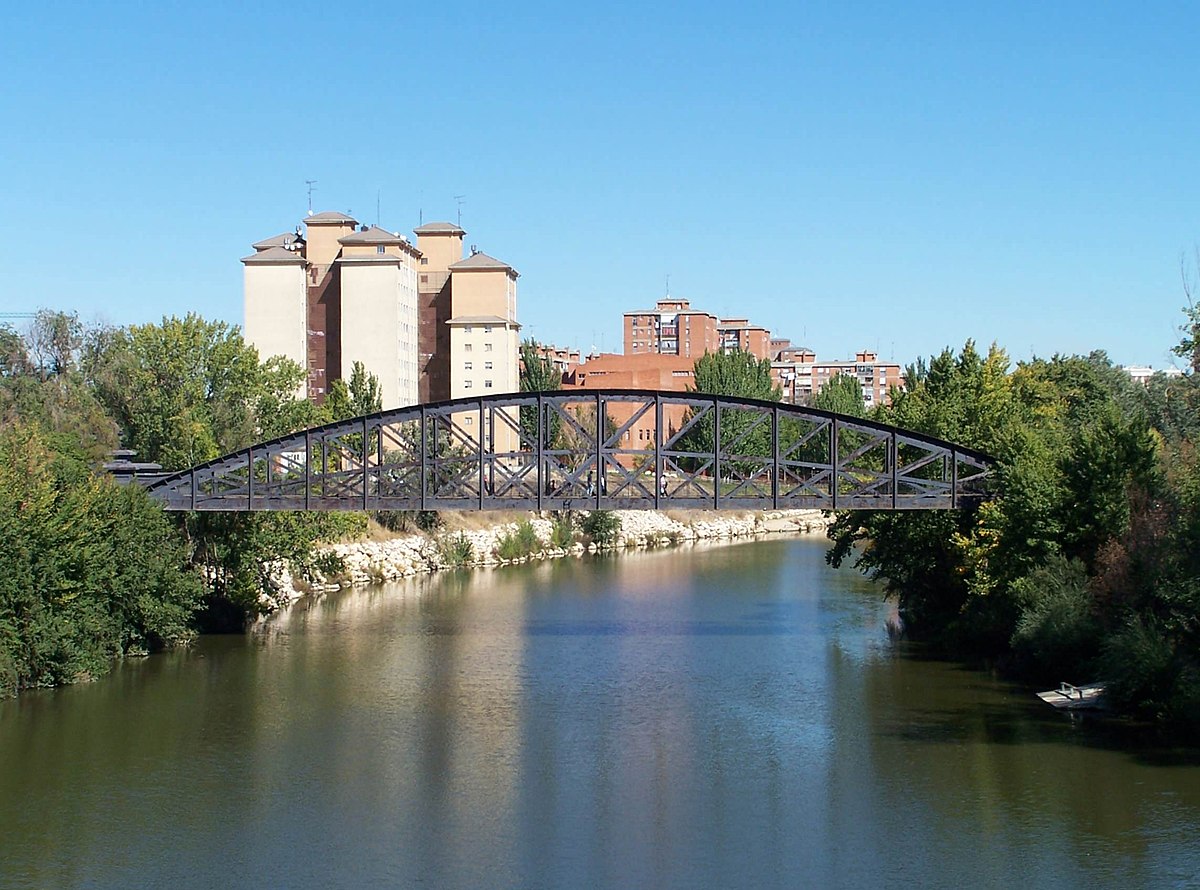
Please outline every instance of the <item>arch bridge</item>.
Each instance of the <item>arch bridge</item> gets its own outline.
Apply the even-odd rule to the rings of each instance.
[[[993,460],[983,453],[931,437],[862,419],[789,404],[691,393],[615,390],[501,394],[398,408],[302,431],[249,447],[180,472],[137,478],[166,509],[181,511],[587,509],[773,509],[790,508],[902,510],[954,509],[987,497]]]

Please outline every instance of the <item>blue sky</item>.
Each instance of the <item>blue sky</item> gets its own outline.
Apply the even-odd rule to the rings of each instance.
[[[0,313],[54,306],[120,324],[191,312],[241,322],[241,264],[251,242],[295,226],[306,210],[305,179],[317,179],[313,208],[343,210],[374,223],[378,195],[384,227],[410,231],[420,220],[456,219],[458,194],[469,242],[519,268],[521,321],[539,340],[620,349],[620,314],[671,293],[718,314],[747,316],[831,359],[868,347],[903,362],[970,339],[1004,345],[1014,358],[1104,348],[1117,362],[1167,365],[1184,301],[1179,265],[1200,243],[1199,5],[1075,3],[937,4],[596,4],[580,11],[567,4],[279,4],[44,3],[8,9],[0,36]]]

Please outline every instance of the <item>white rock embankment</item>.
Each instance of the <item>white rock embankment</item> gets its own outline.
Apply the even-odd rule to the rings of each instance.
[[[385,541],[367,541],[333,544],[320,550],[340,557],[345,569],[330,578],[317,573],[310,583],[292,577],[286,566],[275,566],[272,575],[276,602],[289,603],[311,591],[381,583],[453,567],[447,562],[446,543],[461,538],[470,544],[472,556],[461,567],[479,567],[506,564],[496,554],[502,537],[515,533],[518,523],[510,522],[483,529],[399,536]],[[833,519],[817,510],[783,510],[743,515],[701,513],[685,522],[656,511],[614,511],[622,523],[618,538],[607,550],[623,550],[673,545],[699,541],[742,538],[766,534],[809,533],[823,531]],[[577,542],[564,549],[549,546],[554,524],[550,519],[531,516],[529,520],[542,549],[515,562],[575,556],[599,550],[596,545]]]

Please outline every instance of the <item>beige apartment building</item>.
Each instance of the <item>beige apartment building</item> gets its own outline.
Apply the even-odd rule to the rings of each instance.
[[[347,376],[356,361],[379,378],[384,409],[470,395],[515,391],[519,388],[516,272],[511,266],[477,251],[463,258],[463,228],[449,223],[433,222],[416,228],[416,246],[403,235],[374,226],[361,226],[348,214],[325,212],[309,215],[297,229],[253,244],[255,253],[244,258],[245,337],[265,357],[283,355],[299,363],[308,372],[302,394],[321,404],[332,381]]]

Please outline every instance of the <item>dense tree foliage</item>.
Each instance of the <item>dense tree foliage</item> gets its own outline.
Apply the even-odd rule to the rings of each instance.
[[[770,360],[760,360],[749,352],[738,350],[726,353],[706,353],[694,363],[694,383],[690,390],[696,393],[773,401],[781,399],[781,389],[772,381]],[[739,455],[760,457],[772,453],[771,425],[758,422],[761,416],[755,412],[722,407],[719,412],[722,443],[737,442],[736,451]],[[701,415],[679,442],[681,450],[702,454],[711,454],[715,445],[717,418],[712,410],[697,408],[689,412],[684,424],[690,423],[696,412]],[[730,465],[737,469],[750,469],[735,462]],[[683,463],[700,464],[702,458]]]
[[[1035,360],[1011,369],[1004,353],[994,346],[984,357],[969,342],[958,354],[948,351],[909,368],[908,382],[890,406],[875,410],[876,419],[972,446],[997,457],[997,498],[975,509],[951,513],[845,513],[833,525],[831,563],[849,560],[882,581],[899,602],[910,633],[962,654],[990,656],[1035,681],[1109,679],[1111,697],[1122,706],[1200,722],[1200,503],[1194,440],[1196,418],[1176,406],[1196,405],[1196,375],[1137,385],[1102,354]]]
[[[812,406],[819,409],[856,417],[865,417],[866,409],[861,384],[854,375],[840,373],[833,376],[812,398]]]
[[[26,687],[67,682],[102,674],[114,656],[148,651],[186,638],[191,631],[191,617],[201,598],[200,577],[188,567],[187,551],[175,527],[139,488],[120,488],[110,479],[91,470],[117,442],[115,425],[102,409],[78,367],[83,331],[72,316],[40,312],[27,340],[9,329],[0,330],[0,545],[0,697]]]
[[[540,353],[540,345],[530,337],[521,342],[520,351],[520,363],[519,388],[521,392],[535,392],[556,391],[560,389],[562,381],[562,375],[549,359]],[[522,406],[520,410],[520,425],[523,437],[530,442],[535,442],[538,434],[537,406]],[[559,431],[559,420],[555,415],[545,419],[550,427],[546,432],[546,441],[554,442]]]
[[[134,327],[85,329],[74,315],[42,311],[25,335],[0,327],[0,540],[0,695],[27,686],[65,682],[103,672],[114,655],[145,651],[186,638],[195,628],[239,629],[247,618],[273,607],[269,566],[283,560],[302,572],[311,564],[314,543],[360,529],[365,521],[360,515],[308,514],[167,515],[135,486],[122,488],[94,470],[119,443],[137,450],[139,458],[177,469],[328,418],[329,412],[297,397],[303,373],[295,363],[275,357],[263,363],[234,327],[193,316]],[[378,384],[361,371],[347,391],[361,403],[377,400]]]

